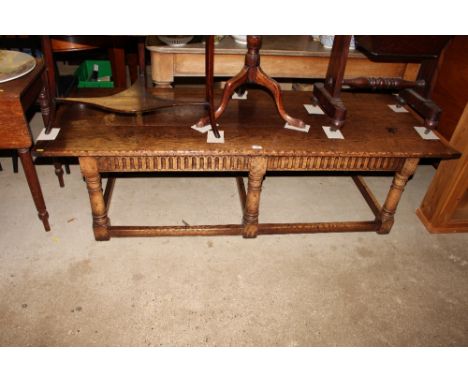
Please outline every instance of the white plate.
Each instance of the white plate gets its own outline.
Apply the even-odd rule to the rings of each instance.
[[[5,50],[0,50],[0,83],[1,83],[15,79],[25,75],[30,72],[34,69],[36,65],[36,61],[34,57],[28,54],[21,52]]]

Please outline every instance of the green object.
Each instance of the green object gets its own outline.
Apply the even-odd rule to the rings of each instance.
[[[109,80],[112,76],[112,71],[110,61],[104,60],[86,60],[79,66],[74,75],[78,78],[78,88],[114,88],[114,82],[110,80],[90,81],[93,71],[94,65],[98,65],[98,78],[107,77]]]

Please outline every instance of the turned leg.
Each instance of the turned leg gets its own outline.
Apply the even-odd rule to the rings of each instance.
[[[50,132],[52,125],[53,112],[53,108],[51,104],[52,103],[50,95],[48,88],[48,81],[46,72],[45,70],[42,77],[44,86],[42,88],[38,98],[39,104],[44,125],[46,129],[46,133]]]
[[[107,216],[107,208],[102,189],[101,177],[99,173],[96,159],[89,157],[80,157],[80,164],[81,170],[86,182],[89,195],[93,219],[93,228],[95,239],[99,241],[110,240],[109,228],[110,222]]]
[[[417,167],[419,160],[418,158],[410,158],[405,161],[403,166],[400,171],[395,174],[391,187],[381,211],[380,218],[381,223],[377,232],[380,234],[388,234],[394,223],[394,215],[404,189],[409,177],[413,175]]]
[[[25,174],[33,199],[35,205],[38,212],[39,218],[42,222],[46,231],[50,231],[50,226],[48,220],[49,215],[46,209],[45,203],[36,170],[34,166],[30,150],[26,148],[22,149],[19,149],[18,152]]]
[[[257,236],[258,228],[258,222],[260,198],[262,183],[266,172],[267,162],[266,158],[259,157],[252,160],[250,171],[248,177],[248,186],[245,204],[243,219],[244,230],[243,235],[244,238],[254,238]]]

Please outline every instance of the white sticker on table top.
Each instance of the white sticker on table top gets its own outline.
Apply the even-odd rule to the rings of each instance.
[[[431,130],[423,126],[414,126],[414,128],[421,137],[426,140],[439,140],[439,137]]]
[[[308,133],[309,129],[310,129],[310,125],[306,125],[303,127],[298,127],[291,125],[287,123],[284,126],[284,128],[297,131]]]
[[[210,124],[203,126],[200,127],[196,125],[192,125],[191,128],[201,133],[205,133],[211,130],[212,128]]]
[[[253,148],[251,149],[260,150],[264,148],[260,145],[252,145],[251,147]]]
[[[394,104],[388,104],[388,107],[393,111],[397,113],[408,113],[408,110],[404,107],[400,105]]]
[[[58,135],[60,131],[60,128],[52,128],[50,132],[47,134],[46,135],[46,130],[44,127],[40,133],[37,138],[36,140],[38,141],[41,140],[55,140]]]
[[[339,129],[331,130],[333,129],[329,126],[322,126],[322,128],[329,139],[344,139],[344,137],[340,130]]]
[[[245,100],[247,99],[248,91],[244,91],[243,93],[239,95],[238,93],[234,92],[232,96],[232,99]]]
[[[323,115],[325,114],[323,110],[317,105],[308,104],[304,104],[305,109],[306,109],[309,114]]]
[[[216,138],[212,130],[209,130],[207,136],[207,143],[224,143],[224,131],[220,130],[219,131],[220,137],[218,138]]]

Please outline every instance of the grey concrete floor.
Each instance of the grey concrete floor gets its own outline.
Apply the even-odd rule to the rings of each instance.
[[[3,224],[0,233],[0,346],[91,346],[104,345],[153,346],[329,346],[429,346],[468,345],[468,238],[466,234],[430,235],[414,214],[435,171],[431,166],[420,166],[403,195],[391,234],[382,236],[372,233],[349,233],[261,236],[251,241],[239,237],[115,238],[108,242],[94,242],[88,195],[77,164],[65,178],[66,188],[59,188],[52,165],[38,165],[37,169],[50,215],[52,231],[46,234],[38,218],[23,173],[13,174],[9,158],[1,158],[4,171],[0,173],[0,218]],[[181,178],[158,176],[135,179],[118,179],[109,215],[114,224],[206,224],[241,222],[241,212],[234,178],[198,177]],[[318,176],[266,177],[262,195],[260,220],[266,222],[309,221],[371,218],[371,214],[350,178]],[[383,200],[391,181],[390,176],[366,177],[377,197]],[[41,126],[36,117],[33,126],[36,130]]]

